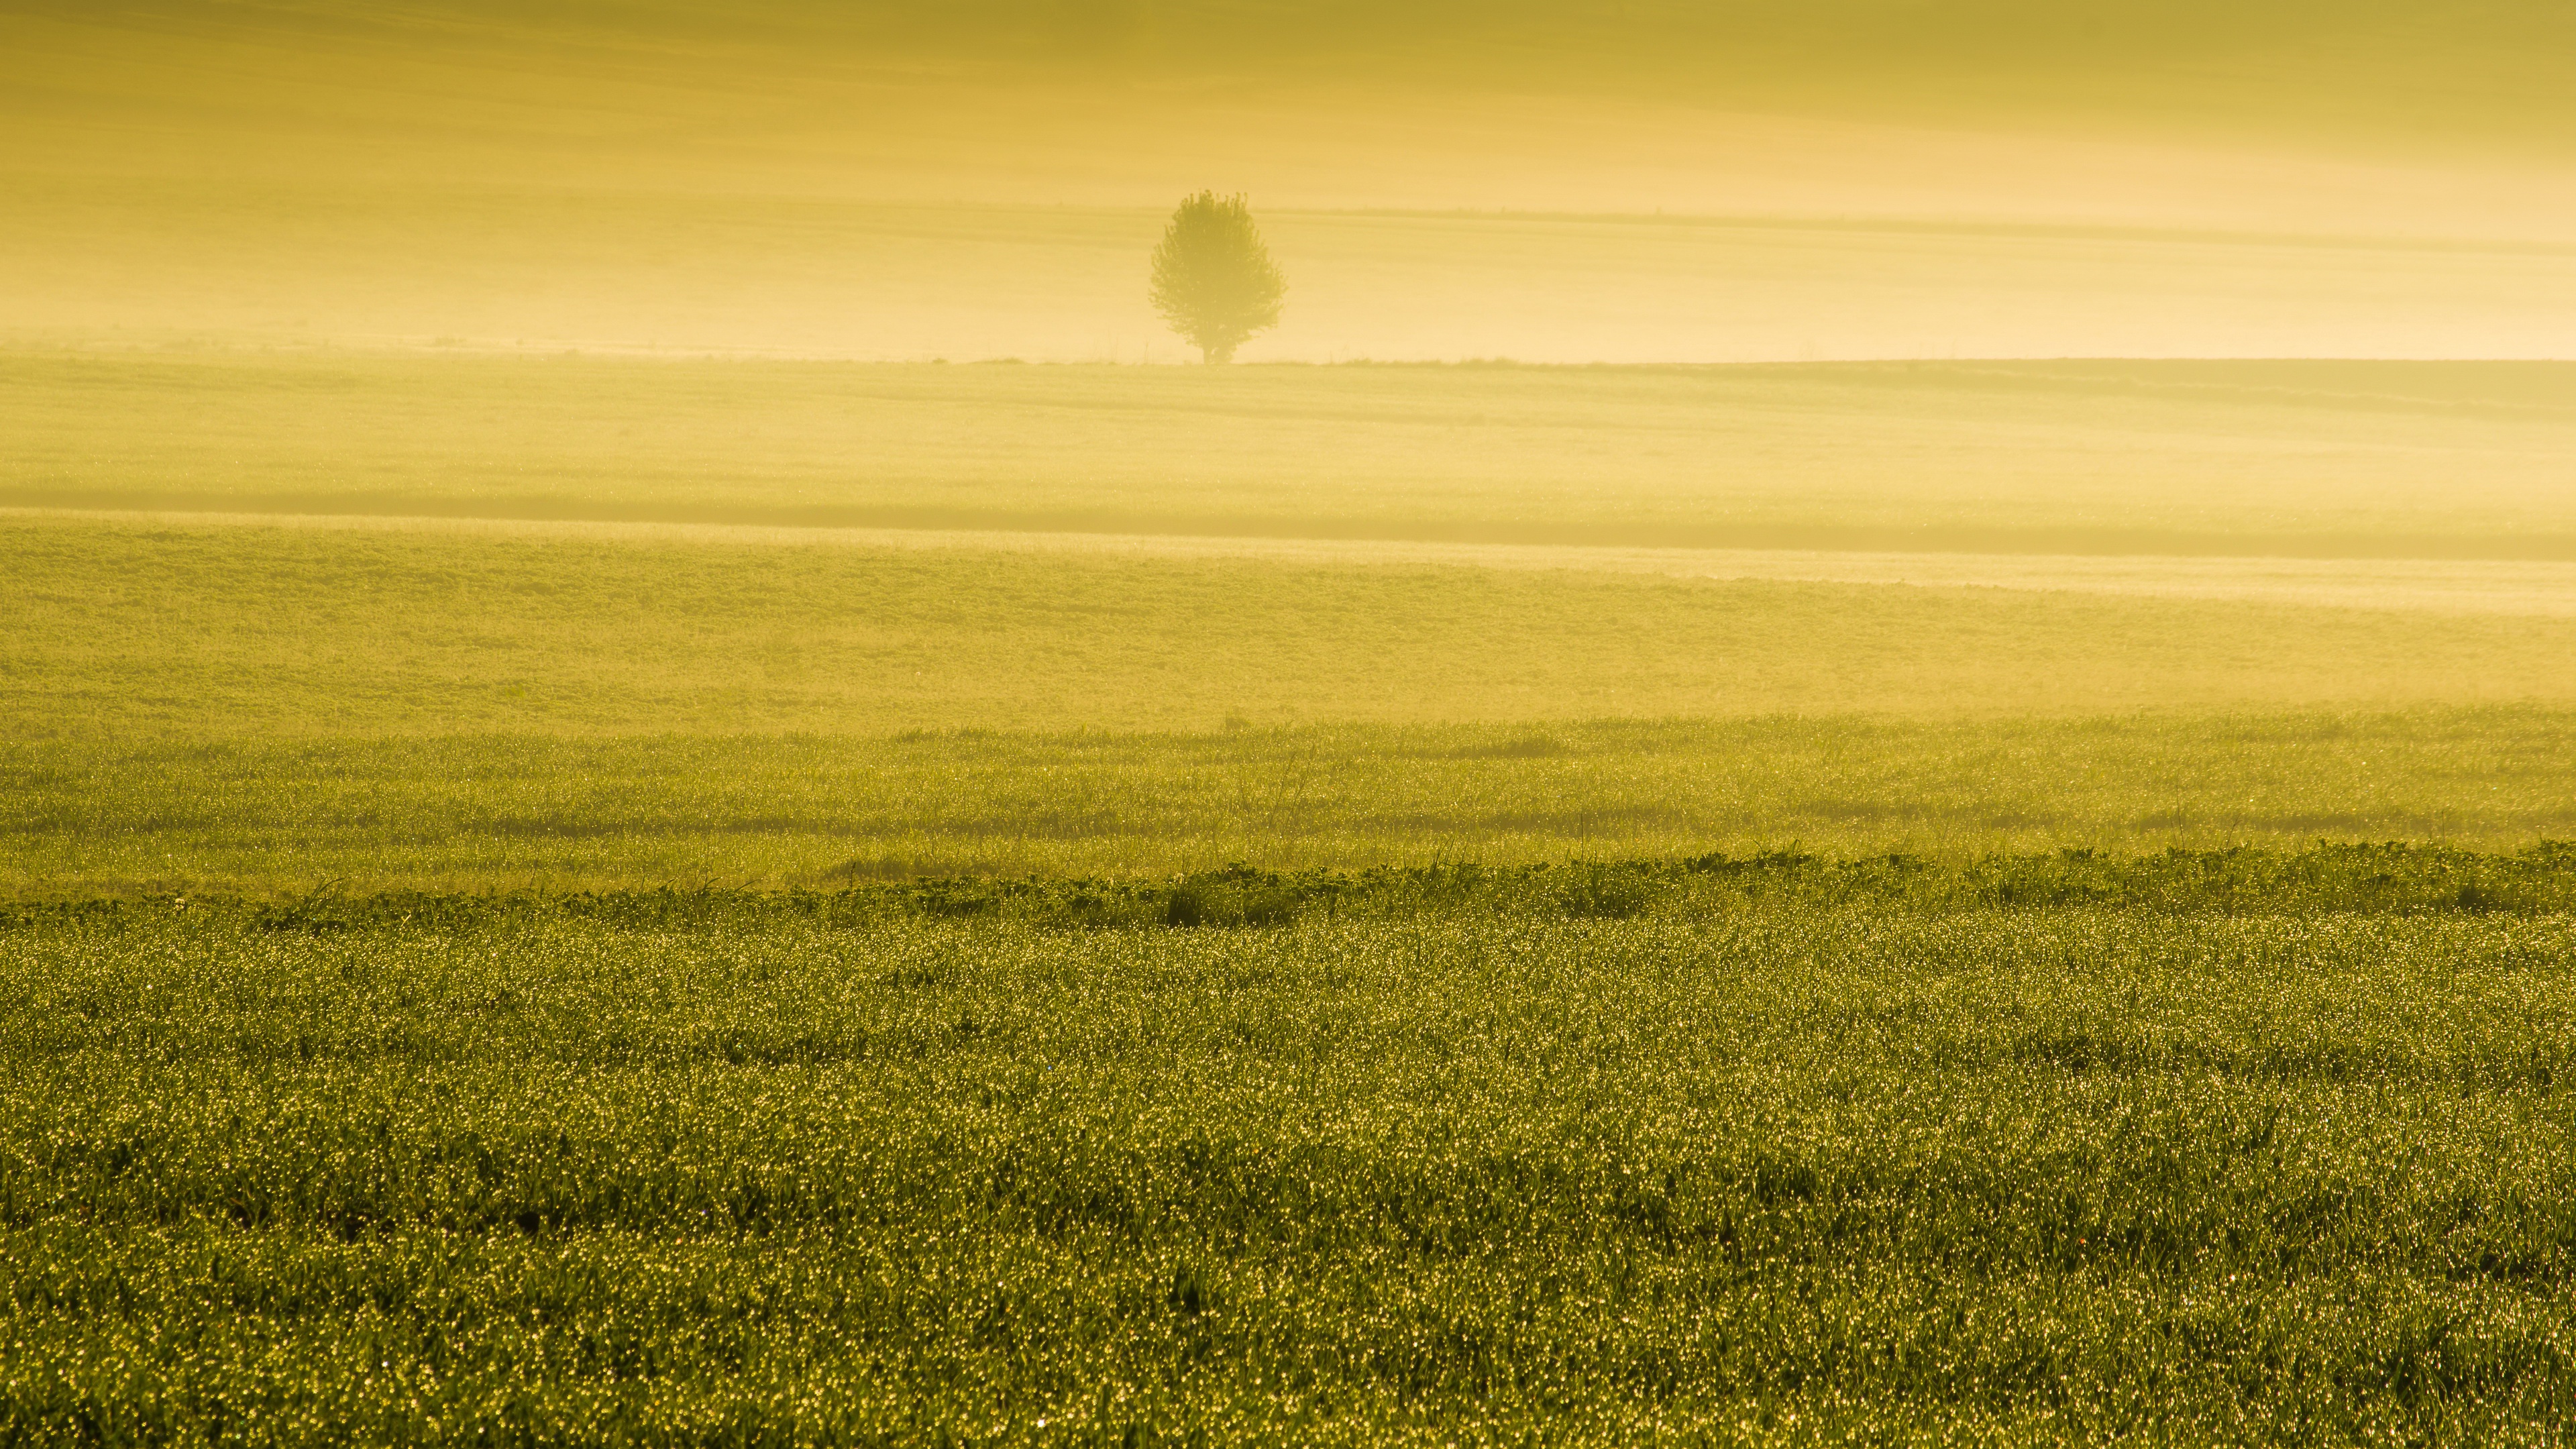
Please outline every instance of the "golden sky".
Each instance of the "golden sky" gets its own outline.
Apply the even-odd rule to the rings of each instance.
[[[864,357],[981,353],[1142,358],[1154,333],[1119,259],[1157,213],[1201,186],[1246,193],[1278,224],[1295,295],[1271,356],[1486,355],[1608,360],[2022,352],[2554,356],[2576,304],[2576,9],[2556,0],[2444,4],[1834,0],[1559,5],[995,0],[980,4],[540,0],[18,3],[0,16],[0,330],[64,337],[108,328],[217,336],[766,350]],[[1897,228],[1865,246],[1728,231],[1652,247],[1601,218]],[[1516,229],[1396,237],[1306,213],[1514,213]],[[2242,250],[2328,238],[2323,262]]]

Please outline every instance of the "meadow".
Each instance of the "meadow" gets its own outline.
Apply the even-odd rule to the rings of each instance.
[[[0,4],[0,1321],[0,1446],[2565,1444],[2576,1417],[2576,491],[2576,133],[2565,0],[2087,0],[1476,0],[370,0]],[[1244,192],[1291,290],[1240,368],[1180,368],[1145,292],[1148,256],[1178,195]]]
[[[1174,872],[1243,861],[1302,868],[1789,848],[1937,854],[2403,837],[2506,850],[2571,833],[2576,617],[2524,607],[2370,607],[2015,588],[1688,578],[1603,569],[1250,557],[831,540],[831,535],[23,515],[0,523],[11,566],[0,587],[13,628],[0,655],[0,865],[10,894],[403,887],[630,886],[665,880],[779,886],[902,875]]]
[[[697,893],[67,906],[0,912],[0,1226],[7,1329],[0,1434],[15,1442],[947,1443],[2555,1443],[2576,1406],[2576,1248],[2567,859],[2394,850],[2120,861],[2047,856],[1975,872],[1722,860],[1675,868],[1275,881],[1241,875],[1148,889],[879,888],[826,896]]]
[[[0,757],[0,880],[20,899],[219,893],[264,898],[316,890],[615,889],[667,881],[781,888],[920,877],[1134,878],[1250,861],[1281,868],[1532,862],[1800,849],[1856,858],[1900,850],[1954,861],[2000,851],[2302,845],[2315,840],[2432,840],[2504,852],[2576,835],[2576,718],[2561,710],[2438,710],[2191,718],[1939,722],[1854,719],[1643,720],[1495,726],[1336,725],[1162,734],[940,732],[892,737],[671,735],[582,739],[527,734],[16,746]]]
[[[2323,361],[1960,361],[1652,368],[967,366],[310,351],[68,352],[0,352],[12,421],[0,505],[101,508],[1615,545],[2107,554],[2576,560],[2564,460],[2576,446],[2576,364]]]
[[[1455,722],[1839,713],[1935,718],[2570,703],[2576,618],[2562,613],[2327,606],[2034,589],[1683,578],[1618,571],[1004,549],[716,538],[590,537],[578,531],[335,527],[145,519],[23,518],[0,521],[8,553],[7,726],[18,740],[424,735],[461,732],[890,734],[902,729],[1215,729],[1225,721]]]
[[[2576,609],[2556,448],[2571,415],[2559,367],[2110,364],[1742,369],[877,367],[594,359],[13,353],[0,553],[0,1442],[130,1444],[2559,1443],[2576,1404],[2569,1073],[2576,1042]],[[1243,445],[1218,464],[1189,445],[1212,426]]]

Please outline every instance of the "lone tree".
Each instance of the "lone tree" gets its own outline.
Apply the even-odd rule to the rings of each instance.
[[[1243,196],[1227,198],[1206,190],[1183,201],[1174,213],[1153,258],[1149,299],[1175,332],[1202,350],[1206,363],[1228,363],[1239,345],[1250,337],[1277,324],[1286,287],[1284,276],[1271,260]]]

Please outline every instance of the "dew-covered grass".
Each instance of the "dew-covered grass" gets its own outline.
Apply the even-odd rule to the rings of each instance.
[[[1234,873],[1163,886],[885,886],[828,896],[406,897],[23,907],[0,924],[0,1436],[18,1442],[943,1443],[2554,1442],[2576,1406],[2576,959],[2563,854],[2347,853],[1995,860],[1974,869],[1773,859],[1329,878]]]

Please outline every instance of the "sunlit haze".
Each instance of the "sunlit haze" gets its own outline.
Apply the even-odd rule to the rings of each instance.
[[[2564,1448],[2576,1418],[2576,0],[0,0],[0,1447],[1039,1449]]]
[[[2,327],[15,337],[601,348],[888,359],[1179,360],[1136,290],[1133,259],[1177,194],[1206,185],[1250,195],[1297,280],[1300,303],[1249,360],[1508,357],[1531,361],[1716,361],[1948,356],[2563,357],[2576,330],[2576,24],[2563,6],[1924,3],[1316,6],[1015,3],[928,7],[766,1],[716,10],[640,3],[25,5],[0,16]]]

